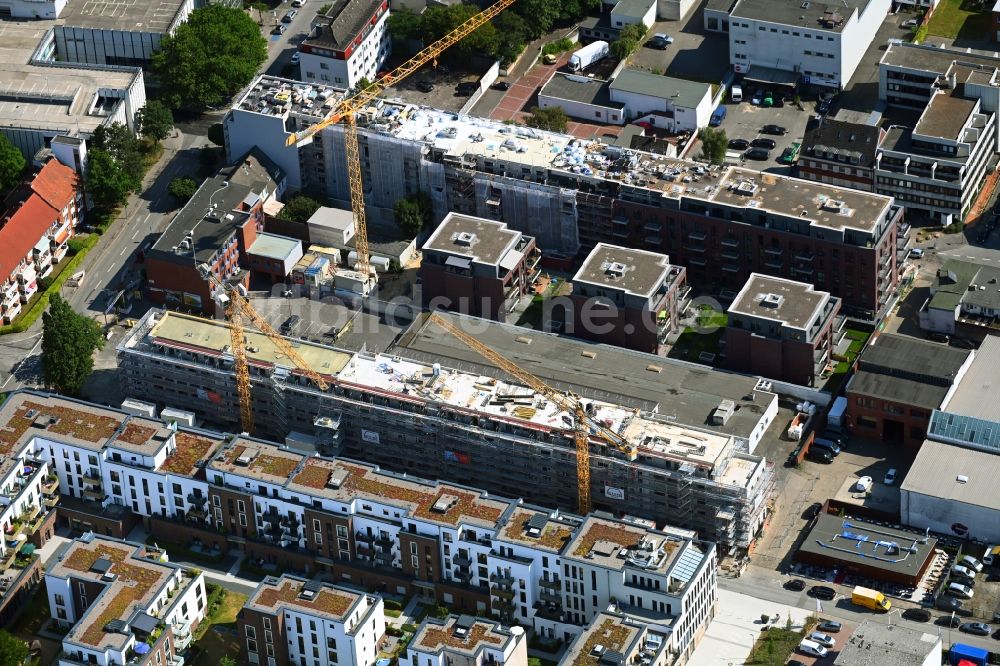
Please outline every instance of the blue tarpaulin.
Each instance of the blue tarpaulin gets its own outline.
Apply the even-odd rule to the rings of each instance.
[[[989,652],[984,649],[965,644],[955,644],[950,648],[949,655],[949,662],[952,666],[956,666],[963,660],[971,662],[977,666],[986,666],[988,663]]]

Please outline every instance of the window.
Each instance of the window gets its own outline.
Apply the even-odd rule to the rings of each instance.
[[[255,653],[257,652],[257,644],[256,640],[251,639],[247,638],[247,644],[248,652]]]
[[[245,628],[246,636],[250,638],[256,638],[255,629],[256,628],[250,625],[245,625]]]
[[[321,523],[319,519],[313,519],[313,525],[314,531],[320,531],[321,529]]]
[[[55,601],[57,605],[65,605],[65,601],[63,595],[59,594],[55,594]]]
[[[237,507],[239,512],[245,512],[245,504],[243,500],[237,500]]]
[[[346,538],[347,536],[347,530],[345,525],[337,525],[337,533],[338,537],[341,537]]]
[[[271,628],[271,622],[270,618],[265,617],[264,619],[263,617],[263,625],[266,630],[270,630]]]
[[[320,63],[320,69],[327,70],[329,69],[329,65],[326,63]]]
[[[216,495],[213,495],[212,498],[213,502],[213,506],[217,507],[221,507],[221,503],[220,496]]]

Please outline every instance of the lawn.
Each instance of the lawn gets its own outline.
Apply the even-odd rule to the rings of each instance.
[[[928,25],[928,34],[953,39],[961,37],[963,39],[985,41],[989,39],[991,18],[989,11],[984,11],[972,0],[941,0]]]
[[[700,354],[705,352],[717,355],[719,351],[719,343],[726,329],[720,328],[711,333],[702,332],[692,327],[687,327],[670,350],[668,356],[697,363],[704,363],[700,358]],[[713,363],[718,362],[717,357]]]
[[[205,619],[199,626],[195,633],[195,643],[200,651],[194,661],[194,666],[216,666],[223,656],[239,657],[239,645],[236,620],[237,614],[246,601],[248,596],[208,583],[208,611]]]
[[[773,626],[770,630],[761,633],[750,655],[744,663],[748,665],[759,666],[781,666],[785,664],[789,656],[796,648],[805,632],[801,630],[789,630]]]

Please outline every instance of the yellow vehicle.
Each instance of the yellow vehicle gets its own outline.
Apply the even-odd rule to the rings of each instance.
[[[554,54],[546,54],[543,58],[543,63],[547,65],[552,65],[556,63],[558,59]]]
[[[868,588],[856,586],[852,594],[852,603],[873,610],[880,612],[888,612],[891,607],[891,601],[878,591]]]

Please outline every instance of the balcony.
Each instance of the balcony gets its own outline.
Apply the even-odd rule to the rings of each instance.
[[[720,242],[724,246],[734,248],[739,247],[740,243],[739,239],[727,237]]]
[[[707,236],[704,232],[698,231],[692,231],[687,234],[687,238],[695,241],[702,242],[706,240]]]
[[[454,571],[454,575],[456,579],[465,584],[470,584],[473,576],[471,570],[465,568],[459,567]]]
[[[83,474],[83,480],[87,483],[94,485],[100,485],[103,480],[99,469],[94,468],[90,468],[85,472]]]
[[[554,590],[561,591],[561,580],[557,579],[553,579],[539,578],[539,586],[544,589],[550,589]]]
[[[491,596],[509,600],[514,598],[515,594],[514,590],[506,587],[494,585],[490,589]]]
[[[495,572],[490,575],[490,581],[501,584],[506,584],[508,585],[514,582],[515,579],[511,573],[507,571],[503,571],[501,572]]]
[[[463,553],[459,553],[454,556],[453,560],[456,565],[465,567],[470,566],[472,562],[469,556]]]
[[[502,613],[511,614],[517,609],[513,601],[514,600],[502,599],[491,599],[491,606],[492,610]]]
[[[764,252],[771,255],[778,256],[782,255],[784,253],[784,249],[779,246],[770,246],[765,248]]]
[[[103,489],[84,489],[82,493],[84,497],[96,500],[102,500],[106,497]]]
[[[539,599],[545,602],[561,603],[562,595],[558,591],[549,589],[541,588],[539,591]]]
[[[376,536],[364,532],[358,531],[355,535],[355,541],[359,543],[373,544]]]

